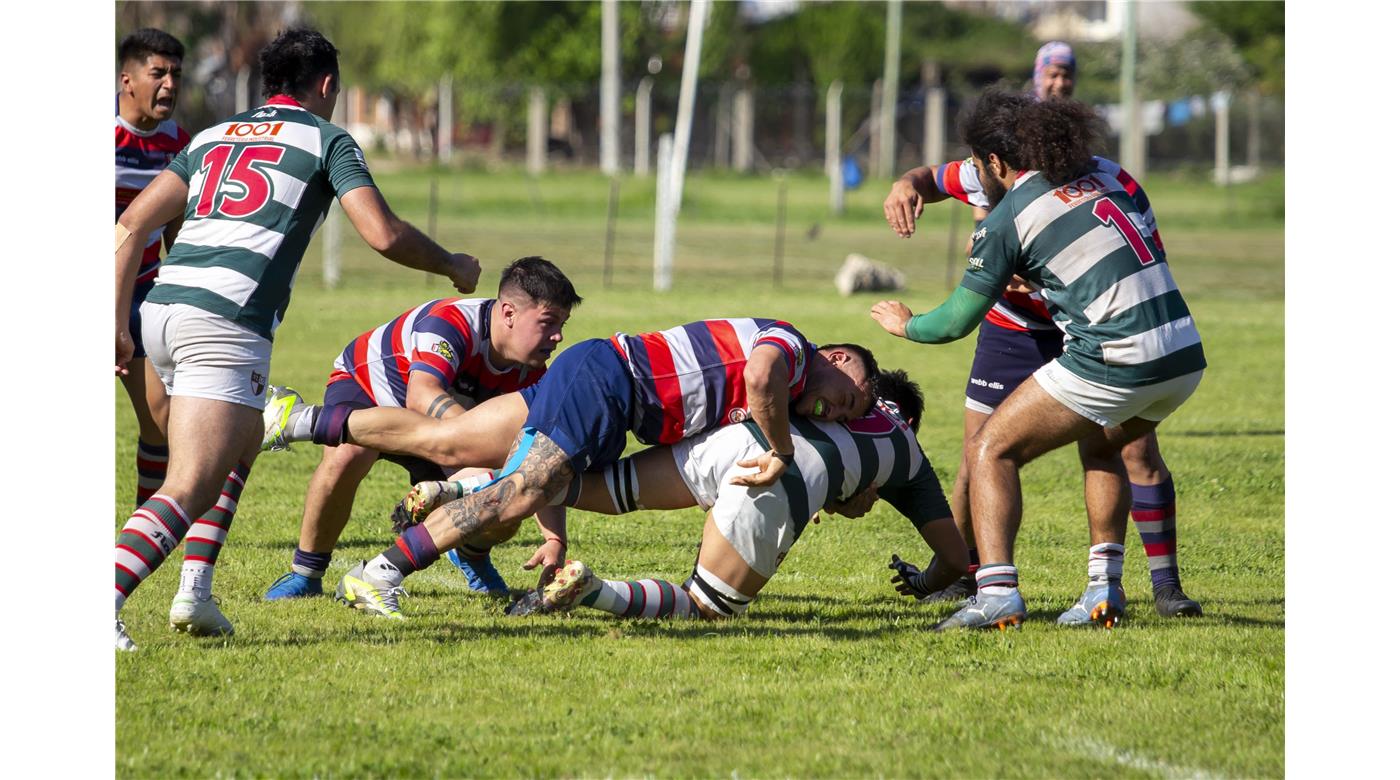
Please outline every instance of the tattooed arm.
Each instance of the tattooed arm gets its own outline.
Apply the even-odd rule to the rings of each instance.
[[[426,371],[410,371],[406,395],[406,408],[437,419],[448,419],[463,414],[466,410],[435,376]]]
[[[454,547],[469,538],[500,543],[514,535],[522,519],[535,514],[549,505],[549,501],[569,484],[575,472],[566,453],[544,435],[537,433],[528,452],[519,466],[489,486],[443,506],[431,513],[424,523],[440,552]],[[522,433],[517,436],[512,452],[521,446]],[[564,532],[561,521],[558,532]]]

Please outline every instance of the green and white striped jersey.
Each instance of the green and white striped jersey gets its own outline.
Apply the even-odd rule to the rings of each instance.
[[[290,98],[278,95],[262,107],[234,116],[196,135],[168,166],[190,186],[183,224],[147,300],[157,303],[181,303],[196,306],[242,324],[270,340],[286,312],[296,274],[311,237],[327,213],[331,199],[361,186],[375,186],[360,149],[346,131],[307,111]]]
[[[833,500],[845,500],[875,485],[878,494],[918,528],[932,521],[952,516],[939,481],[916,438],[895,407],[880,400],[865,417],[842,424],[792,416],[790,426],[795,449],[793,462],[779,479],[787,495],[795,537],[800,534],[811,517]],[[741,423],[764,448],[770,446],[753,420]]]
[[[979,294],[997,299],[1014,273],[1042,288],[1041,293],[1055,322],[1066,335],[1062,365],[1085,380],[1116,387],[1134,387],[1159,383],[1206,368],[1200,334],[1166,263],[1164,253],[1129,194],[1117,179],[1096,171],[1066,185],[1054,187],[1037,171],[1023,173],[977,231],[962,286]]]

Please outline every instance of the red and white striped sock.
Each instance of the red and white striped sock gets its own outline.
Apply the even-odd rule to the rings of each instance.
[[[190,521],[185,511],[170,497],[157,493],[131,515],[118,538],[115,551],[115,572],[116,606],[118,611],[130,595],[171,553],[188,531]]]
[[[650,579],[636,581],[621,581],[599,580],[601,587],[578,603],[624,617],[658,618],[663,617],[692,618],[700,616],[690,597],[681,586],[669,582]]]
[[[239,462],[226,478],[216,505],[192,523],[186,538],[184,560],[181,572],[180,591],[194,594],[202,600],[211,595],[214,566],[225,542],[250,470],[249,464]]]
[[[136,455],[137,478],[135,503],[138,508],[152,497],[161,486],[167,474],[169,450],[167,445],[154,445],[138,439]]]

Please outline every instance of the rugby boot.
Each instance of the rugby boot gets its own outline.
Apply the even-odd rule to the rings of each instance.
[[[976,581],[973,575],[969,574],[961,577],[944,589],[930,594],[919,600],[923,603],[936,603],[948,601],[963,601],[976,593]]]
[[[169,624],[172,630],[189,633],[194,636],[222,636],[234,634],[234,627],[221,612],[213,596],[209,596],[201,599],[193,593],[179,591],[172,601],[169,616]]]
[[[975,594],[955,613],[935,627],[935,632],[961,628],[996,628],[1004,631],[1007,627],[1019,628],[1026,615],[1026,606],[1023,598],[1018,590],[1012,590],[1008,593],[996,594],[980,591]]]
[[[1204,614],[1200,604],[1185,595],[1180,585],[1167,585],[1159,588],[1154,588],[1154,599],[1156,610],[1162,617],[1199,617]]]
[[[415,484],[406,496],[393,509],[391,517],[393,528],[396,533],[402,533],[410,527],[421,523],[435,509],[449,502],[464,497],[465,489],[460,481],[423,481]]]
[[[117,618],[115,628],[115,648],[120,651],[134,652],[138,649],[134,642],[128,635],[123,621]]]
[[[571,609],[587,596],[601,588],[601,581],[597,579],[587,565],[578,561],[567,560],[556,572],[552,580],[541,589],[529,591],[507,609],[506,615],[521,616],[567,611]]]
[[[402,587],[387,585],[366,577],[364,571],[367,561],[362,561],[342,577],[334,598],[350,607],[367,612],[373,615],[400,620],[404,619],[399,607],[398,599],[407,593]]]
[[[509,589],[488,555],[477,559],[471,559],[455,548],[448,551],[445,557],[465,576],[469,587],[472,591],[493,596],[509,596]]]
[[[1064,626],[1087,626],[1096,624],[1110,630],[1120,623],[1125,611],[1126,598],[1120,580],[1109,579],[1090,582],[1077,602],[1058,617],[1057,624]]]
[[[267,401],[263,412],[264,434],[261,447],[262,451],[282,451],[291,449],[288,427],[293,417],[301,412],[308,406],[296,391],[284,386],[271,386],[267,392]]]
[[[322,579],[306,577],[295,572],[288,572],[273,583],[265,593],[264,600],[269,601],[317,596],[323,595],[322,584]]]

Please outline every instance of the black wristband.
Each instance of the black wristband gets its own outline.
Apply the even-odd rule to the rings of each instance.
[[[778,453],[775,449],[771,451],[773,456],[780,461],[786,466],[790,466],[793,464],[795,457],[795,452],[786,454]]]

